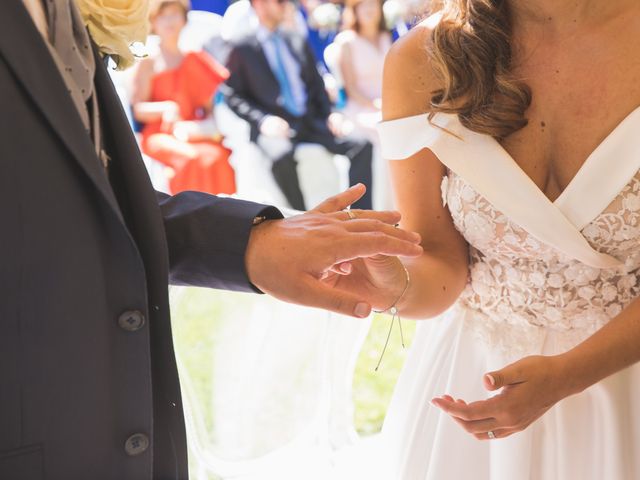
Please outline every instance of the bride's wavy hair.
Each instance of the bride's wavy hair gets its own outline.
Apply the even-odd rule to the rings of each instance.
[[[457,114],[462,124],[471,130],[501,139],[522,128],[528,123],[524,113],[531,103],[531,89],[512,74],[511,20],[507,0],[442,0],[431,4],[431,13],[441,14],[441,19],[433,31],[429,55],[437,76],[443,86],[431,93],[431,116],[438,112]]]

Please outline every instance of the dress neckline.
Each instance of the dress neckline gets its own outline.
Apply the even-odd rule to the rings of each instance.
[[[456,115],[437,113],[430,122],[427,113],[383,122],[378,127],[381,137],[382,156],[387,159],[405,159],[424,149],[429,149],[441,163],[466,181],[495,208],[539,240],[555,247],[569,256],[591,266],[605,268],[617,266],[620,262],[609,255],[595,251],[582,234],[582,229],[604,212],[619,193],[640,170],[640,141],[635,141],[640,123],[640,107],[637,107],[620,122],[591,153],[559,197],[553,203],[521,168],[510,154],[491,136],[471,131],[462,125]],[[612,159],[616,161],[615,168],[611,168]]]
[[[631,121],[636,117],[640,118],[640,104],[634,108],[606,134],[602,141],[589,153],[575,174],[555,200],[551,200],[547,195],[522,168],[515,158],[493,137],[488,136],[495,144],[517,167],[523,176],[527,178],[546,199],[551,203],[557,206],[566,202],[566,200],[571,194],[575,187],[592,167],[601,151],[606,149],[607,145],[621,128],[625,124]],[[468,129],[461,124],[462,128]]]

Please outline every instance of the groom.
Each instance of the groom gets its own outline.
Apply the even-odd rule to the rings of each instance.
[[[333,265],[349,259],[377,254],[419,255],[418,238],[387,225],[398,221],[396,213],[357,212],[358,219],[350,221],[342,209],[364,194],[360,186],[324,203],[319,210],[283,221],[276,208],[191,192],[170,197],[153,192],[135,142],[106,71],[69,0],[2,0],[0,7],[0,329],[0,480],[158,480],[187,478],[186,442],[181,399],[172,343],[167,287],[169,283],[268,293],[288,301],[322,307],[360,317],[367,316],[376,299],[355,297],[354,293],[334,290],[320,280]]]

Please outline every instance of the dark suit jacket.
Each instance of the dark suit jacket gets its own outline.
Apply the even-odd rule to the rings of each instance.
[[[271,69],[258,39],[254,35],[246,37],[235,44],[228,58],[227,65],[231,75],[221,89],[230,108],[240,117],[249,122],[251,126],[251,139],[256,140],[260,122],[269,114],[279,116],[287,120],[295,130],[299,130],[301,120],[294,117],[284,108],[279,84]],[[291,52],[301,66],[301,75],[307,94],[307,111],[303,121],[308,123],[306,127],[315,130],[327,131],[326,122],[331,110],[331,103],[326,92],[323,80],[316,67],[316,59],[306,39],[298,35],[288,34],[284,37]]]
[[[180,391],[172,343],[167,289],[169,282],[254,292],[245,272],[244,255],[252,218],[265,210],[266,206],[190,192],[171,197],[154,193],[124,113],[102,62],[97,58],[96,89],[101,111],[106,152],[113,158],[108,179],[46,46],[20,0],[3,0],[0,9],[0,240],[0,480],[158,480],[187,478],[186,442]],[[125,441],[135,432],[150,436],[150,447],[136,457],[125,453]],[[145,323],[128,329],[123,313],[133,311]],[[279,216],[278,211],[267,209],[268,215]]]

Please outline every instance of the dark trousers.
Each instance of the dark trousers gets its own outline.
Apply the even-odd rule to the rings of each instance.
[[[354,208],[363,209],[372,209],[372,203],[372,165],[373,147],[369,141],[350,137],[334,137],[329,130],[316,130],[309,128],[300,128],[293,138],[269,138],[259,135],[256,140],[257,145],[272,162],[272,171],[276,182],[293,208],[300,210],[306,210],[306,208],[300,186],[296,168],[297,164],[294,158],[295,147],[301,143],[309,143],[321,145],[332,153],[346,156],[350,161],[349,178],[350,186],[361,182],[368,188],[364,196],[353,205]]]

